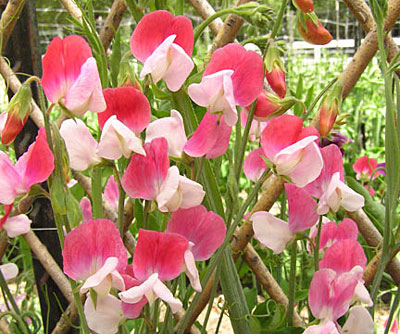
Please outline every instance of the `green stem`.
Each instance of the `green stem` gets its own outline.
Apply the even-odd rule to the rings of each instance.
[[[121,237],[122,238],[123,238],[124,230],[124,208],[125,196],[125,192],[121,184],[119,173],[119,172],[114,164],[115,179],[117,180],[119,194],[118,203],[118,213],[117,224]]]
[[[84,312],[81,298],[78,291],[78,287],[75,281],[71,279],[69,279],[73,294],[74,300],[76,305],[80,320],[80,323],[84,334],[88,334],[90,333],[89,328],[87,324],[86,319]]]
[[[93,217],[94,219],[103,218],[103,214],[102,193],[102,171],[100,167],[94,167],[93,170],[93,174],[91,182],[92,184],[92,197],[93,213]]]
[[[220,270],[220,266],[217,267],[217,268],[213,286],[211,292],[210,299],[207,311],[202,326],[201,334],[207,334],[207,333],[206,329],[213,306],[214,301],[214,297],[218,286]]]
[[[200,178],[204,164],[205,158],[206,160],[205,156],[203,156],[199,159],[200,161],[200,162],[198,166],[198,168],[196,172],[196,175],[194,181],[198,182]]]
[[[20,315],[21,313],[10,291],[8,288],[8,286],[1,270],[0,271],[0,286],[2,290],[3,290],[7,297],[10,302],[13,309],[16,314]]]
[[[144,229],[148,229],[149,219],[149,215],[150,207],[152,202],[148,200],[145,200],[145,204],[143,210],[143,227]]]
[[[395,313],[397,309],[399,304],[400,294],[400,284],[397,289],[393,303],[391,306],[389,316],[387,320],[387,324],[385,329],[384,334],[388,334],[391,327],[392,321]]]
[[[165,314],[163,326],[162,332],[161,330],[160,333],[167,334],[168,334],[168,324],[170,320],[172,311],[170,307],[168,307]],[[175,295],[176,290],[178,285],[179,279],[180,278],[176,278],[173,282],[171,289],[170,289],[172,294]]]
[[[293,326],[294,305],[295,301],[296,274],[297,242],[298,241],[294,241],[291,247],[290,273],[289,282],[288,304],[287,315],[287,319],[288,325],[289,327]]]
[[[318,224],[318,228],[316,237],[315,241],[314,254],[314,264],[315,272],[319,270],[319,258],[320,240],[322,224],[322,217],[324,216],[320,216]]]
[[[157,333],[158,322],[159,316],[159,308],[160,300],[158,299],[154,302],[153,311],[153,323],[152,321],[153,327],[151,332],[155,334]]]

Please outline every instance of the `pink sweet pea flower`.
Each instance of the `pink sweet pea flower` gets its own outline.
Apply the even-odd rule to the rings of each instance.
[[[119,293],[119,297],[124,303],[131,304],[143,303],[144,296],[151,305],[157,297],[169,304],[173,313],[175,313],[182,308],[182,303],[173,296],[169,289],[165,286],[163,282],[176,278],[181,272],[184,261],[184,255],[190,243],[183,237],[174,233],[165,233],[140,229],[136,247],[132,263],[132,274],[133,278],[139,281],[140,285],[133,284],[133,286],[127,290]],[[138,310],[134,311],[130,310],[136,314]]]
[[[5,263],[7,264],[0,265],[0,270],[3,276],[6,281],[15,278],[18,274],[18,268],[16,264],[14,263]]]
[[[124,290],[124,282],[119,272],[125,268],[127,261],[127,254],[118,230],[113,222],[106,219],[98,219],[85,222],[68,233],[65,238],[64,249],[62,253],[63,257],[64,273],[73,279],[85,281],[81,288],[81,292],[85,292],[92,288],[101,296],[106,296],[112,286],[120,290]]]
[[[104,197],[115,211],[117,211],[118,205],[119,195],[119,191],[117,182],[115,180],[113,175],[111,175],[106,184],[104,192]]]
[[[124,87],[108,88],[103,91],[106,102],[107,108],[105,111],[97,115],[100,129],[103,130],[106,122],[111,116],[116,115],[116,118],[126,126],[133,132],[137,134],[141,133],[149,124],[151,117],[151,112],[150,105],[145,95],[139,90],[125,85]]]
[[[81,171],[86,170],[90,165],[94,165],[100,162],[102,158],[97,153],[98,144],[83,121],[79,119],[68,119],[63,122],[60,129],[60,134],[64,139],[70,162],[70,167],[76,170]]]
[[[390,329],[390,333],[398,334],[398,324],[397,319],[394,319],[392,325]],[[384,326],[386,328],[389,318],[388,317],[385,321]]]
[[[92,220],[92,208],[90,200],[86,197],[82,197],[82,198],[80,201],[80,205],[82,213],[83,218],[83,222],[88,222],[86,221]]]
[[[363,156],[358,159],[357,160],[353,165],[353,169],[356,174],[357,179],[365,179],[369,180],[370,178],[374,178],[373,179],[377,177],[377,172],[375,171],[378,165],[377,161],[376,160],[372,158],[368,158],[367,156]]]
[[[344,182],[344,177],[342,156],[339,148],[335,145],[332,144],[321,149],[324,165],[318,178],[306,186],[307,191],[314,196],[320,199],[318,204],[317,213],[321,215],[325,214],[330,210],[337,212],[341,206],[348,211],[355,211],[364,206],[364,198],[346,185]]]
[[[267,125],[262,133],[261,144],[265,155],[275,166],[277,174],[288,177],[297,186],[302,187],[316,179],[320,174],[323,164],[322,156],[318,147],[315,142],[318,138],[318,131],[312,127],[307,127],[303,128],[303,122],[299,117],[290,115],[283,115],[271,120]]]
[[[352,307],[349,312],[349,315],[341,331],[342,334],[374,334],[374,322],[370,314],[366,308],[362,306],[357,305]]]
[[[306,230],[313,226],[318,221],[318,216],[315,211],[316,203],[314,199],[305,191],[301,188],[296,187],[295,185],[286,183],[285,186],[288,200],[289,212],[289,224],[282,220],[265,211],[260,211],[253,214],[250,219],[251,219],[253,223],[254,237],[260,242],[262,246],[270,248],[277,254],[281,253],[289,242],[294,239],[295,233]]]
[[[9,218],[13,205],[10,205],[5,205],[4,208],[5,214],[0,220],[0,230],[3,228],[6,232],[8,237],[13,238],[19,235],[27,233],[29,230],[32,222],[26,215],[22,214],[17,215]]]
[[[146,156],[134,154],[121,180],[122,185],[127,194],[131,197],[157,201],[159,209],[161,212],[174,211],[180,208],[188,208],[199,205],[203,200],[205,193],[201,185],[185,177],[179,175],[179,169],[175,166],[169,167],[168,150],[168,144],[166,139],[162,137],[153,139],[151,142],[144,145]]]
[[[167,86],[171,91],[178,91],[188,77],[194,66],[193,62],[190,57],[192,53],[194,39],[191,21],[187,18],[182,16],[174,17],[170,12],[163,10],[159,10],[145,15],[139,22],[130,39],[130,45],[132,54],[140,61],[144,64],[140,76],[141,78],[150,73],[155,84],[163,78]]]
[[[181,158],[185,144],[186,144],[187,140],[182,117],[180,113],[175,110],[171,110],[171,116],[158,119],[150,123],[146,130],[146,143],[151,142],[154,138],[165,137],[168,143],[168,154],[173,157]]]
[[[12,164],[9,158],[4,152],[0,151],[0,203],[5,204],[12,204],[17,196],[28,193],[32,185],[43,182],[50,176],[54,168],[54,157],[52,152],[49,147],[47,142],[45,128],[40,128],[35,142],[30,145],[28,149],[18,160],[15,165]]]
[[[224,115],[220,119],[219,115],[213,114],[209,111],[207,111],[195,132],[185,145],[184,150],[187,155],[194,157],[199,157],[204,156],[208,159],[210,159],[218,157],[225,153],[228,147],[232,128],[224,122]]]
[[[88,110],[95,112],[100,112],[104,111],[106,107],[102,91],[97,65],[89,46],[83,38],[77,35],[71,35],[62,39],[55,37],[50,43],[42,60],[43,69],[42,84],[45,93],[50,102],[63,104],[74,115],[81,116]]]
[[[226,227],[223,219],[212,211],[208,211],[204,206],[200,205],[189,209],[179,209],[172,214],[167,226],[166,232],[179,234],[185,237],[189,242],[189,246],[184,255],[185,271],[194,289],[199,292],[202,290],[197,269],[194,261],[203,261],[209,259],[211,256],[223,242],[226,232]]]
[[[252,141],[256,141],[261,139],[261,134],[267,124],[267,122],[262,122],[255,119],[253,119],[250,129],[249,134],[249,139]],[[241,124],[243,128],[245,128],[247,121],[248,116],[247,113],[242,111],[241,114]]]
[[[245,176],[254,182],[257,182],[266,169],[267,165],[263,157],[265,158],[263,149],[262,148],[258,148],[258,149],[251,151],[244,161],[243,169]]]
[[[201,106],[209,107],[211,113],[225,115],[225,121],[228,126],[233,126],[237,120],[237,116],[236,105],[246,107],[254,101],[263,88],[263,62],[261,56],[253,51],[247,51],[244,47],[239,44],[231,43],[217,50],[213,53],[212,58],[203,75],[201,83],[190,85],[188,89],[189,95],[194,102]]]

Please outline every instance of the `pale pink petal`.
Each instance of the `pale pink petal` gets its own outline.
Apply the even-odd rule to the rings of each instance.
[[[173,233],[177,233],[182,235],[193,244],[191,249],[196,261],[206,260],[210,258],[211,256],[222,243],[224,239],[226,231],[226,227],[223,219],[218,215],[211,211],[207,212],[207,210],[202,204],[188,209],[180,209],[172,213],[171,218],[168,223],[166,232]]]
[[[26,191],[30,190],[24,188],[22,183],[22,179],[11,162],[7,154],[0,150],[0,203],[5,204],[12,204],[16,196],[21,192],[20,189]]]
[[[83,223],[92,219],[92,208],[90,200],[86,197],[82,197],[80,204],[82,212],[83,218]]]
[[[27,151],[20,157],[15,165],[16,169],[23,179],[24,188],[29,190],[33,184],[44,182],[51,174],[54,168],[54,156],[48,145],[46,136],[45,127],[39,129],[35,142],[30,145]]]
[[[199,292],[203,291],[200,283],[199,274],[195,264],[195,259],[191,250],[187,249],[184,255],[184,258],[186,270],[185,269],[186,274],[189,279],[192,286],[195,291]]]
[[[151,142],[154,138],[165,137],[168,143],[168,155],[175,157],[181,157],[184,148],[187,141],[182,117],[180,113],[175,110],[171,110],[171,116],[158,119],[150,123],[146,130],[146,143]]]
[[[179,208],[185,209],[193,207],[200,205],[203,200],[205,195],[205,191],[203,189],[202,185],[183,176],[179,176],[179,195],[181,199],[180,202]]]
[[[328,268],[333,270],[339,274],[344,272],[348,272],[352,270],[355,266],[359,266],[364,270],[366,265],[367,260],[363,249],[361,245],[355,240],[348,239],[338,241],[326,250],[323,259],[320,261],[319,266],[321,268]]]
[[[328,269],[322,269],[315,272],[310,285],[308,297],[309,306],[314,316],[319,319],[322,319],[326,317],[330,320],[337,320],[335,319],[331,319],[331,315],[332,311],[329,306],[331,295],[330,293],[332,284],[336,276],[335,271]]]
[[[355,295],[356,299],[360,301],[363,304],[369,307],[373,306],[373,302],[370,296],[369,292],[362,281],[358,281],[357,285],[355,289]]]
[[[288,242],[294,238],[294,234],[290,230],[287,223],[280,219],[267,212],[263,211],[260,211],[253,214],[250,219],[251,219],[253,223],[254,237],[260,242],[262,246],[271,249],[275,254],[279,254],[285,249]]]
[[[314,325],[309,327],[305,330],[303,334],[340,334],[334,322],[330,321],[326,322],[324,322],[318,325]]]
[[[96,153],[98,143],[93,137],[89,130],[82,120],[75,118],[77,119],[68,119],[63,122],[60,129],[60,133],[64,140],[68,154],[71,168],[81,171],[86,170],[91,165],[97,164],[101,161],[100,157]]]
[[[117,182],[115,180],[113,175],[111,175],[106,184],[104,192],[104,197],[113,208],[116,212],[117,211],[118,205],[119,195],[119,191]]]
[[[185,238],[178,234],[172,233],[165,233],[140,229],[136,247],[132,262],[134,275],[139,281],[145,281],[152,273],[158,273],[160,281],[164,281],[171,280],[179,275],[182,269],[184,258],[184,253],[188,247],[188,242]]]
[[[373,334],[375,329],[374,322],[370,314],[367,309],[361,306],[355,306],[350,309],[348,317],[342,329],[342,334]]]
[[[158,206],[159,210],[162,212],[175,211],[180,205],[182,199],[178,191],[179,183],[179,171],[177,166],[171,166],[168,171],[167,175],[164,181],[161,186],[160,191],[157,196],[156,199]]]
[[[174,297],[170,290],[159,280],[157,280],[157,281],[153,288],[154,293],[162,300],[164,301],[170,306],[172,313],[176,314],[175,313],[182,309],[182,304],[178,299],[174,298]]]
[[[168,89],[174,92],[178,91],[184,83],[194,67],[194,64],[192,60],[186,53],[183,48],[178,45],[173,43],[170,48],[169,52],[171,56],[169,66],[163,76],[163,78],[167,85]]]
[[[6,281],[15,278],[18,274],[18,268],[16,264],[14,263],[5,263],[7,264],[0,265],[0,270],[3,276]]]
[[[331,290],[331,297],[330,306],[332,310],[332,320],[336,320],[345,314],[348,310],[350,306],[358,280],[352,273],[346,272],[336,277],[333,283]]]
[[[238,119],[235,101],[234,98],[234,94],[232,80],[230,76],[223,76],[223,89],[224,95],[220,98],[216,99],[210,107],[211,112],[218,112],[222,110],[224,115],[224,119],[226,124],[231,127],[235,125]]]
[[[289,228],[293,234],[297,232],[303,231],[308,229],[312,227],[317,222],[319,217],[315,210],[317,204],[310,194],[309,194],[303,189],[296,186],[292,184],[286,183],[285,188],[287,196],[289,211],[288,209],[289,223],[288,222]]]
[[[118,332],[119,323],[123,320],[123,313],[121,305],[121,301],[109,294],[108,295],[97,298],[96,307],[94,305],[92,300],[89,295],[85,303],[84,308],[84,312],[89,328],[93,331],[99,334],[114,334]]]
[[[75,280],[85,280],[90,276],[97,272],[104,264],[109,257],[116,257],[118,260],[117,270],[122,271],[127,263],[127,254],[116,225],[112,221],[105,219],[95,219],[84,223],[75,228],[65,236],[64,249],[62,253],[63,257],[63,261],[64,273]]]
[[[11,217],[9,217],[3,225],[8,237],[13,238],[17,237],[15,236],[21,235],[26,233],[30,230],[30,226],[32,222],[26,215],[22,214],[19,215]]]
[[[136,303],[128,303],[122,302],[122,308],[124,315],[126,318],[135,319],[139,317],[144,306],[147,302],[147,301],[146,297],[144,297]],[[141,285],[141,282],[140,282],[136,279],[126,274],[122,274],[124,280],[124,284],[127,290],[135,286]]]
[[[140,198],[148,200],[155,200],[166,177],[169,169],[168,148],[168,144],[166,138],[154,138],[152,142],[144,145],[146,156],[138,154],[134,154],[121,180],[122,186],[128,195],[133,198]]]
[[[118,259],[115,257],[108,257],[101,268],[97,270],[94,274],[88,277],[85,282],[81,287],[80,292],[83,293],[87,291],[91,288],[95,289],[97,293],[103,296],[107,295],[111,287],[111,274],[116,268],[118,264]]]
[[[338,188],[340,192],[341,198],[341,206],[346,210],[351,212],[356,211],[364,206],[364,197],[356,192],[341,181],[340,180]]]
[[[244,162],[243,169],[245,176],[254,182],[255,182],[259,179],[264,172],[266,170],[267,166],[262,156],[264,156],[264,152],[262,148],[258,148],[258,149],[251,151],[246,158]]]
[[[103,112],[106,108],[105,100],[101,91],[101,85],[96,62],[94,58],[90,57],[82,66],[80,75],[73,84],[69,87],[65,96],[64,103],[67,109],[75,115],[80,116],[82,115],[91,107],[90,111],[95,112]]]
[[[149,278],[145,280],[142,284],[134,286],[125,291],[118,294],[122,301],[126,303],[133,304],[137,303],[142,300],[143,296],[149,296],[152,292],[154,286],[158,280],[158,275],[159,274],[155,273],[149,276]],[[153,304],[152,303],[149,299],[149,304]]]
[[[341,181],[339,180],[340,176],[339,173],[335,173],[332,177],[330,182],[325,192],[323,192],[318,204],[317,211],[318,215],[323,215],[327,213],[330,208],[333,212],[337,212],[340,206],[340,202],[341,200],[340,195],[337,190],[338,186]]]
[[[125,158],[129,158],[132,151],[139,154],[145,155],[145,150],[143,149],[142,142],[130,129],[117,119],[115,115],[107,120],[104,126],[100,140],[98,148],[98,155],[104,158],[114,160],[119,159],[123,154]]]

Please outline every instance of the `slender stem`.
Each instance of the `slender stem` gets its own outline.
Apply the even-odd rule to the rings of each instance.
[[[244,155],[248,138],[256,107],[257,99],[252,103],[252,104],[249,112],[243,136],[241,140],[239,151],[237,159],[235,166],[235,177],[238,182],[241,173]]]
[[[216,19],[220,17],[229,14],[238,12],[235,9],[231,8],[227,8],[225,9],[224,9],[215,13],[208,18],[204,21],[195,29],[194,34],[194,44],[196,44],[196,42],[199,37],[206,27],[210,24]]]
[[[319,101],[330,88],[337,82],[338,78],[335,78],[329,82],[327,86],[326,85],[312,102],[306,111],[303,115],[302,119],[305,120],[307,119]]]
[[[158,322],[159,316],[159,308],[160,300],[158,299],[154,302],[153,313],[153,320],[152,325],[153,323],[153,327],[151,331],[151,332],[155,334],[157,333]]]
[[[295,299],[296,276],[297,245],[297,241],[294,241],[291,248],[290,274],[289,281],[288,305],[287,312],[287,319],[288,325],[289,327],[293,326],[294,305]]]
[[[172,312],[170,307],[168,307],[165,314],[163,326],[163,330],[159,332],[161,333],[166,334],[168,333],[168,324],[171,317],[171,314]],[[179,280],[177,277],[173,282],[171,289],[172,294],[175,295],[176,290],[179,282]]]
[[[74,300],[76,305],[80,320],[80,322],[84,334],[88,334],[90,333],[89,328],[87,324],[86,319],[84,312],[81,298],[78,291],[77,290],[77,285],[75,281],[71,279],[69,279],[73,294]]]
[[[93,214],[93,218],[95,219],[99,218],[103,218],[103,214],[102,193],[102,171],[100,167],[94,167],[93,169],[92,184],[92,194]]]
[[[194,181],[198,182],[200,178],[204,164],[205,158],[206,160],[205,156],[202,156],[200,159],[200,161],[196,174]]]
[[[1,270],[0,271],[0,285],[2,289],[5,293],[7,297],[10,302],[13,309],[16,314],[20,315],[21,313],[10,291],[8,288],[8,286]]]
[[[214,281],[214,284],[211,291],[210,299],[208,308],[202,325],[202,329],[201,334],[205,334],[207,333],[206,329],[212,309],[214,301],[214,297],[218,286],[220,270],[220,266],[218,266],[217,269]]]
[[[385,329],[384,334],[388,334],[393,320],[394,315],[398,307],[400,299],[400,284],[397,289],[393,303],[391,306],[389,316],[387,320],[387,324]]]
[[[319,258],[320,240],[322,224],[322,217],[324,216],[320,216],[318,224],[318,228],[316,237],[315,241],[314,254],[314,265],[315,271],[318,271],[319,267]]]
[[[145,200],[145,204],[143,210],[143,228],[146,229],[148,228],[149,220],[149,215],[150,207],[152,202],[148,200]]]
[[[123,239],[124,231],[124,208],[125,196],[125,192],[121,184],[119,173],[119,172],[114,164],[114,168],[115,176],[118,186],[119,193],[118,204],[118,212],[117,225],[121,236]]]

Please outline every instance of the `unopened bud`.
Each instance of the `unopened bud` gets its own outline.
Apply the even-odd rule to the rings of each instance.
[[[340,79],[332,88],[328,94],[323,98],[319,112],[319,131],[322,137],[326,137],[334,126],[339,110],[341,106],[342,98],[342,84]]]
[[[304,40],[312,44],[320,45],[324,45],[329,43],[333,38],[329,31],[325,29],[314,13],[310,13],[306,14],[301,11],[298,16],[298,29],[300,34]]]
[[[272,20],[271,14],[273,12],[271,8],[265,5],[262,5],[254,1],[246,3],[234,8],[234,12],[239,16],[243,17],[247,21],[255,26],[263,28],[266,24]]]
[[[305,13],[310,13],[314,11],[314,9],[313,0],[292,0],[294,6],[301,11]]]
[[[271,88],[280,98],[284,98],[286,94],[286,89],[285,74],[284,65],[282,60],[280,56],[281,52],[279,48],[275,44],[271,44],[268,49],[267,53],[265,57],[266,78]]]

